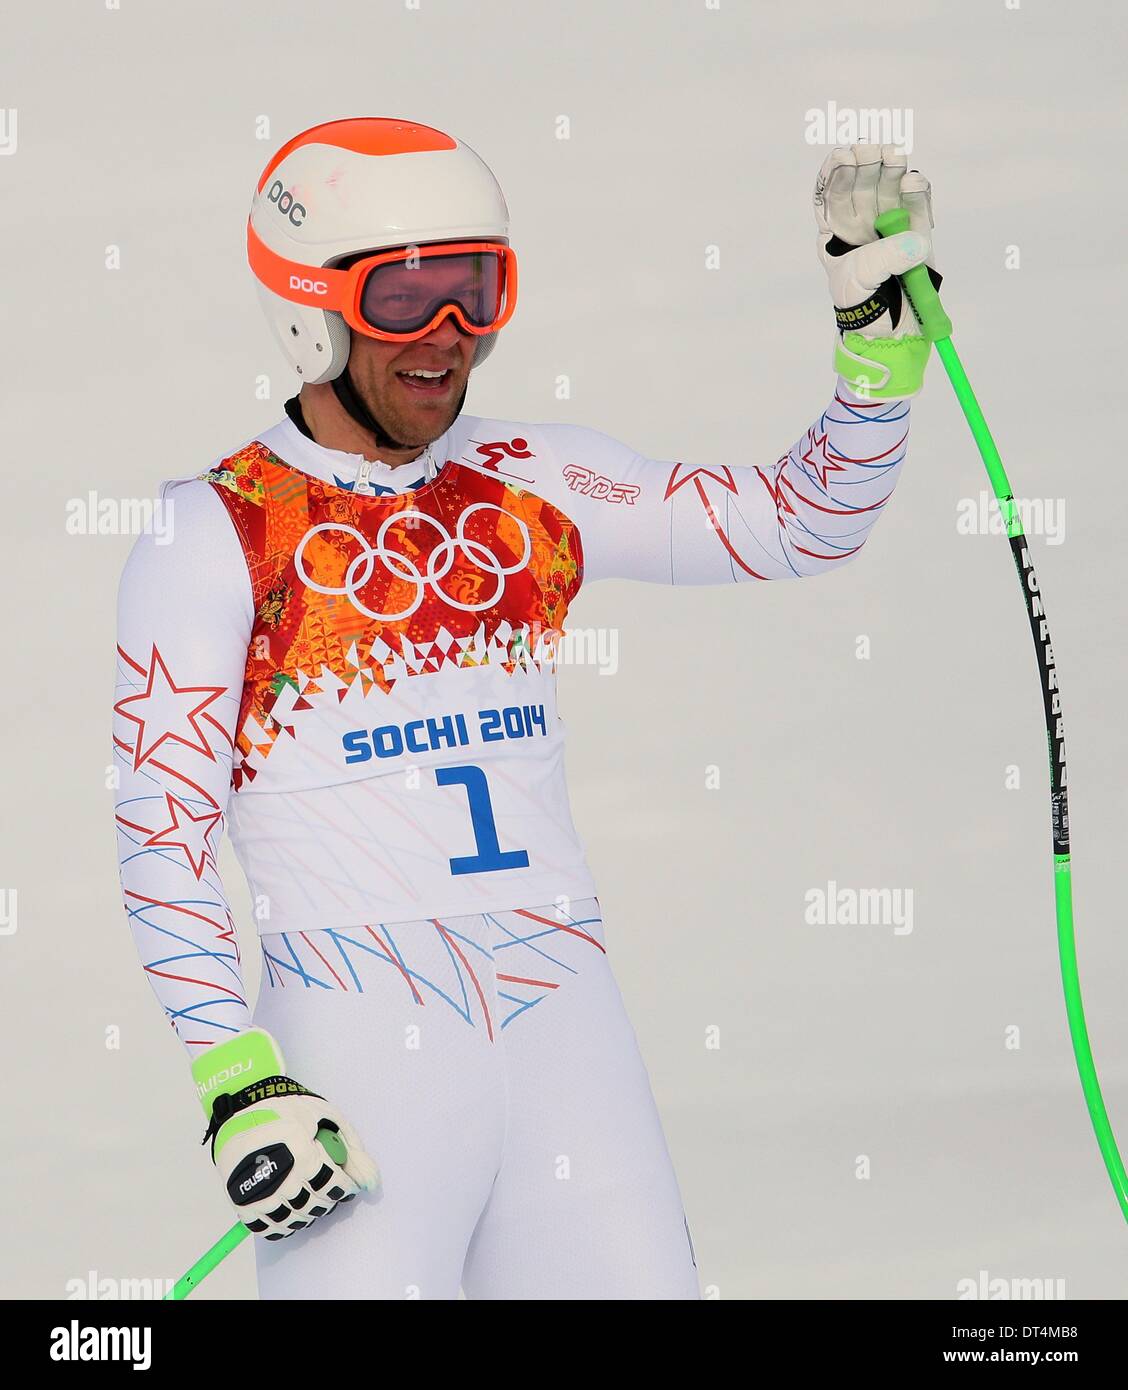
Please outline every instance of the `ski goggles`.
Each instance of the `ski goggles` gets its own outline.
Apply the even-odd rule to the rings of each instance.
[[[507,244],[497,241],[456,241],[406,247],[364,255],[346,266],[317,268],[291,261],[270,250],[248,224],[248,256],[252,270],[263,285],[286,300],[341,314],[350,327],[365,335],[392,342],[408,342],[424,337],[450,315],[465,332],[476,336],[496,332],[508,322],[515,308],[517,288],[517,256]]]

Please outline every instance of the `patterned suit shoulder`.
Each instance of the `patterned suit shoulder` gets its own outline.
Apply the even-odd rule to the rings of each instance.
[[[253,440],[200,475],[200,479],[210,484],[224,504],[239,538],[249,570],[256,610],[264,603],[292,554],[294,535],[302,532],[308,511],[306,476],[292,468],[258,440]]]
[[[222,459],[199,476],[201,480],[211,483],[218,489],[224,490],[245,503],[260,507],[266,503],[268,478],[275,467],[285,467],[277,456],[255,439],[232,455]]]

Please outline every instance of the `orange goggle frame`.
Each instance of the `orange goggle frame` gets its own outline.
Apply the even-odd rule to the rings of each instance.
[[[264,286],[288,301],[340,313],[351,328],[364,335],[390,342],[414,341],[434,330],[446,316],[452,316],[464,331],[475,336],[496,332],[508,322],[515,308],[517,289],[517,257],[509,246],[497,241],[455,241],[403,247],[366,256],[344,269],[313,267],[286,259],[268,248],[248,222],[248,260],[255,275]],[[382,327],[364,316],[365,291],[370,276],[382,266],[445,256],[460,256],[473,253],[486,254],[498,257],[497,289],[487,322],[476,324],[464,304],[453,298],[441,301],[423,324],[404,331]]]

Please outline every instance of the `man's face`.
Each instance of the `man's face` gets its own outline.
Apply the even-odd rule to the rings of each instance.
[[[407,445],[423,446],[439,438],[453,423],[468,377],[477,342],[474,336],[460,332],[453,320],[448,316],[431,333],[409,343],[391,343],[352,332],[349,362],[350,376],[367,407],[391,437]],[[410,376],[412,371],[443,372],[440,378]]]

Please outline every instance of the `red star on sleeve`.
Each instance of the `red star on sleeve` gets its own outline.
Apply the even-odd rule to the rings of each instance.
[[[740,492],[731,469],[725,465],[717,469],[680,462],[675,465],[668,480],[663,500],[667,500],[677,491],[692,480],[699,494],[704,499],[705,493],[700,478],[709,478],[721,484],[726,490],[735,494]]]
[[[197,880],[201,879],[208,859],[214,863],[214,852],[208,839],[222,819],[222,813],[218,810],[198,816],[170,793],[166,793],[166,801],[171,820],[170,825],[149,835],[144,842],[146,846],[154,846],[182,849]]]
[[[205,712],[212,703],[227,691],[224,687],[181,687],[176,684],[158,650],[154,645],[146,675],[146,688],[139,693],[125,697],[115,705],[115,712],[137,725],[137,735],[133,751],[133,767],[135,771],[152,758],[165,741],[178,743],[214,761],[215,755],[203,725],[211,722],[222,734],[222,727],[212,714]],[[145,671],[123,652],[122,657],[139,671]]]
[[[802,462],[813,469],[824,491],[828,491],[827,476],[830,471],[846,471],[839,461],[840,456],[834,454],[828,450],[828,433],[817,435],[811,429],[808,433],[808,446],[801,456]]]

